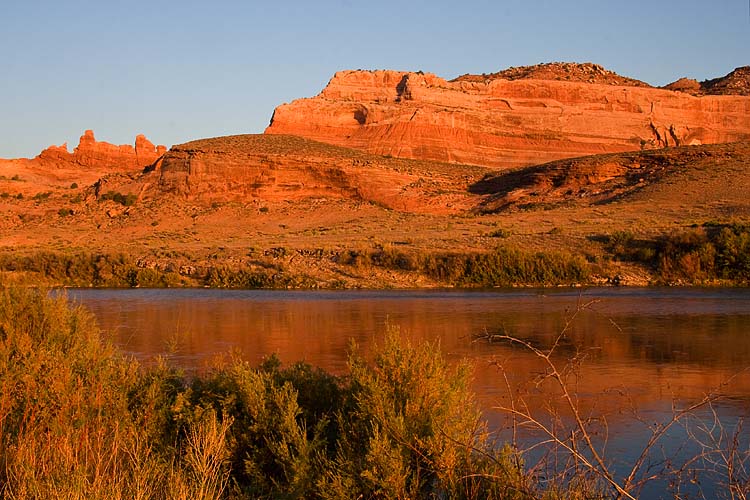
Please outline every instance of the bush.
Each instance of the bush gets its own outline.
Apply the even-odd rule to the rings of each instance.
[[[500,228],[498,229],[493,231],[488,234],[489,237],[498,238],[507,238],[511,236],[512,234],[510,230]]]
[[[137,200],[137,196],[131,193],[124,195],[121,193],[113,191],[110,191],[106,193],[99,196],[99,201],[106,201],[110,200],[120,204],[124,206],[130,206],[134,205]]]
[[[650,240],[639,240],[626,233],[616,233],[609,237],[607,249],[620,259],[641,263],[651,268],[662,281],[703,282],[715,280],[724,280],[741,284],[750,283],[750,225],[734,224],[723,225],[712,223],[683,232],[674,233]]]
[[[38,201],[46,200],[50,197],[52,193],[49,191],[45,192],[40,192],[35,194],[32,199]]]

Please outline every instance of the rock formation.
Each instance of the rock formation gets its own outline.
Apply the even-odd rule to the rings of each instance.
[[[327,143],[359,149],[378,154],[504,168],[536,164],[563,158],[673,146],[730,142],[750,139],[750,97],[743,95],[712,95],[694,96],[684,92],[654,88],[640,81],[620,76],[597,65],[554,63],[535,67],[515,68],[490,75],[465,75],[449,82],[432,74],[390,71],[343,71],[336,74],[317,97],[301,99],[277,107],[266,133],[296,135]],[[739,68],[711,88],[730,94],[743,94],[744,68]]]
[[[37,158],[41,163],[53,166],[60,164],[69,164],[106,171],[131,171],[141,169],[149,165],[167,151],[165,146],[155,146],[142,133],[135,138],[135,147],[128,145],[115,145],[105,142],[96,141],[93,130],[87,130],[80,138],[79,144],[72,153],[68,152],[67,143],[60,146],[51,146],[41,152]]]
[[[37,185],[37,189],[54,186],[70,185],[71,182],[87,184],[92,183],[102,176],[112,173],[132,173],[141,171],[146,167],[152,164],[167,151],[164,145],[155,146],[143,135],[138,135],[135,140],[135,146],[127,145],[115,145],[105,142],[96,141],[93,131],[88,130],[81,136],[79,144],[71,154],[66,143],[59,146],[52,145],[42,151],[37,157],[29,159],[24,158],[8,160],[0,160],[0,175],[9,178],[15,175]],[[34,190],[31,186],[24,186],[25,189]],[[19,184],[14,188],[21,188]]]

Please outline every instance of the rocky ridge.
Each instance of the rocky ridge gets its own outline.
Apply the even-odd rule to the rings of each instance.
[[[640,81],[618,75],[595,64],[552,63],[533,67],[514,68],[490,75],[477,76],[465,75],[450,82],[433,74],[382,70],[337,72],[318,96],[300,99],[277,107],[266,133],[297,135],[314,140],[384,155],[505,168],[538,164],[563,158],[675,146],[732,142],[750,139],[750,97],[741,95],[740,68],[712,87],[732,90],[732,95],[693,95],[666,89],[654,88]]]
[[[588,63],[552,62],[529,66],[513,67],[491,74],[475,75],[467,74],[456,78],[451,82],[483,82],[497,79],[514,80],[527,79],[569,81],[586,83],[653,88],[650,84],[631,78],[622,76],[597,64]]]

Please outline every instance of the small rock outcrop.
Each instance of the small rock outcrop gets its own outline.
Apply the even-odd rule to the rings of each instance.
[[[277,107],[266,133],[296,135],[331,144],[354,148],[381,155],[506,168],[530,165],[572,157],[674,146],[723,143],[750,139],[750,98],[743,93],[743,69],[739,68],[718,83],[703,83],[715,94],[721,88],[731,95],[697,95],[656,88],[635,79],[623,77],[594,64],[551,63],[543,65],[510,69],[489,75],[465,75],[450,82],[430,73],[380,70],[338,72],[318,96],[300,99]]]
[[[663,87],[664,89],[668,90],[688,93],[693,95],[697,95],[701,93],[701,84],[697,80],[684,77]]]

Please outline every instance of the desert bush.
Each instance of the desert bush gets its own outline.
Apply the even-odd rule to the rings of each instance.
[[[99,201],[106,201],[110,200],[120,204],[124,206],[130,206],[134,205],[137,200],[137,196],[131,193],[129,194],[123,194],[118,192],[112,191],[108,191],[108,192],[100,195]]]
[[[48,191],[46,192],[39,192],[35,194],[32,198],[33,200],[38,201],[46,200],[47,199],[51,196],[52,192]]]
[[[0,422],[3,463],[0,472],[3,496],[9,498],[113,498],[125,488],[136,456],[127,454],[128,447],[135,446],[138,431],[129,416],[127,389],[137,377],[135,365],[118,354],[102,339],[90,314],[80,308],[69,308],[65,298],[49,298],[34,289],[0,289],[0,378],[2,382],[2,410]]]
[[[521,493],[528,490],[521,464],[513,459],[509,450],[494,448],[473,396],[468,389],[470,370],[468,365],[449,366],[440,354],[437,346],[428,344],[416,347],[401,339],[398,330],[390,330],[382,347],[371,364],[355,353],[349,358],[350,379],[345,410],[337,414],[341,432],[335,456],[325,459],[325,474],[320,482],[325,498],[528,498]]]
[[[490,232],[488,235],[489,237],[498,238],[507,238],[511,236],[512,232],[509,230],[502,228],[500,228]]]

